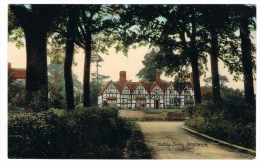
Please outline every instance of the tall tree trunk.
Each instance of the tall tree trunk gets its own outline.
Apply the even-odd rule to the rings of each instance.
[[[24,28],[26,43],[27,60],[26,77],[26,105],[25,107],[27,111],[32,111],[37,112],[48,109],[48,89],[47,66],[47,52],[46,48],[47,42],[47,32],[36,22],[31,24]]]
[[[248,13],[246,10],[250,10],[245,7],[245,11],[242,11],[241,17],[240,20],[240,35],[241,39],[242,59],[243,69],[244,81],[244,85],[245,99],[245,103],[247,108],[251,106],[254,107],[255,107],[254,89],[253,84],[252,64],[251,45],[249,26],[249,16],[246,14]]]
[[[197,104],[201,103],[201,95],[200,82],[200,78],[198,64],[198,52],[196,44],[196,23],[195,8],[192,12],[192,33],[190,39],[191,37],[191,54],[190,52],[189,57],[191,62],[193,74],[194,91],[195,99],[195,104]]]
[[[194,83],[191,83],[191,84],[194,90],[195,102],[195,104],[197,104],[201,103],[201,97],[200,82],[199,77],[198,60],[198,56],[195,42],[195,38],[192,38],[192,41],[191,50],[190,52],[186,42],[185,36],[185,32],[183,31],[181,32],[180,33],[180,37],[182,42],[183,48],[184,46],[184,51],[188,53],[188,56],[191,63],[192,69],[192,78],[194,78],[190,81]]]
[[[83,106],[86,107],[90,107],[90,74],[91,58],[91,43],[92,39],[91,37],[91,33],[92,32],[88,31],[86,37],[88,39],[84,40],[88,42],[86,43],[85,48],[85,58],[84,69],[83,86],[84,93],[83,94]]]
[[[198,59],[194,51],[194,55],[191,55],[189,56],[191,61],[192,69],[193,82],[194,88],[195,104],[197,104],[201,103],[201,92],[200,85],[199,72],[198,63]]]
[[[28,111],[32,111],[37,112],[48,109],[48,88],[47,65],[47,48],[46,50],[47,42],[47,34],[48,30],[54,19],[59,13],[60,7],[53,5],[31,5],[30,11],[25,5],[10,5],[10,8],[13,12],[24,30],[25,37],[26,43],[27,61],[26,78],[26,95],[25,99],[26,103],[25,109]]]
[[[214,29],[210,32],[211,34],[211,53],[210,57],[211,63],[211,67],[212,83],[213,99],[216,101],[220,100],[221,96],[220,95],[220,87],[219,78],[218,61],[218,55],[219,51],[218,40],[217,34]]]
[[[72,110],[75,109],[74,98],[73,82],[72,71],[72,67],[74,51],[74,47],[75,31],[75,22],[76,18],[75,17],[71,15],[69,18],[69,21],[67,27],[66,47],[66,52],[64,66],[64,76],[65,82],[66,100],[66,106],[68,110]],[[75,10],[70,10],[73,11]]]

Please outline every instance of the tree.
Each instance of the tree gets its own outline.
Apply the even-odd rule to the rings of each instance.
[[[83,88],[82,83],[78,80],[78,76],[74,74],[72,74],[73,79],[74,93],[75,101],[75,105],[83,104],[82,103],[82,98]]]
[[[69,20],[67,24],[66,43],[66,52],[64,64],[64,75],[65,79],[66,97],[67,110],[71,110],[75,109],[74,98],[73,84],[72,69],[73,60],[74,50],[74,44],[77,30],[75,25],[77,22],[78,12],[78,8],[71,6],[72,7],[68,7],[69,16]]]
[[[56,62],[55,60],[51,60],[51,62],[48,66],[48,85],[49,103],[49,107],[54,108],[64,108],[65,106],[65,95],[64,78],[64,73],[63,69],[64,65],[62,62],[63,61]]]
[[[55,17],[58,15],[59,9],[56,5],[32,5],[28,6],[22,5],[10,5],[10,8],[14,14],[24,31],[26,43],[27,62],[26,77],[26,105],[25,107],[27,111],[32,111],[37,112],[48,109],[48,93],[47,70],[47,54],[46,50],[47,40],[47,33]]]
[[[179,96],[182,95],[181,94],[187,86],[190,86],[190,84],[187,80],[187,75],[184,73],[178,73],[180,74],[176,76],[173,83],[174,88],[178,93]],[[180,109],[180,102],[181,104],[180,98],[178,98],[178,101],[177,99],[173,101],[176,101],[176,106],[177,104]]]
[[[226,50],[221,50],[222,53],[220,57],[228,68],[231,73],[235,73],[235,80],[238,80],[240,74],[243,74],[244,78],[245,104],[249,110],[250,106],[255,107],[255,99],[253,83],[253,75],[256,69],[255,59],[254,51],[255,53],[255,47],[252,43],[250,38],[254,36],[251,32],[254,32],[256,28],[256,24],[255,20],[256,14],[256,10],[255,6],[245,5],[234,5],[229,8],[229,16],[232,20],[232,26],[234,27],[233,32],[228,34],[228,38],[231,39],[223,44],[223,48]]]
[[[108,52],[107,48],[111,47],[112,45],[116,44],[116,51],[122,51],[127,54],[127,50],[122,43],[122,39],[121,35],[125,33],[127,28],[132,27],[123,23],[125,22],[122,18],[121,14],[127,12],[124,10],[128,9],[123,5],[81,5],[80,8],[80,14],[77,34],[77,38],[75,39],[75,43],[85,51],[84,73],[83,80],[83,91],[84,89],[83,98],[83,107],[90,107],[90,71],[92,50],[97,53],[101,52],[106,54]],[[125,17],[129,17],[127,14]]]
[[[253,82],[253,67],[252,54],[251,52],[252,48],[252,44],[250,38],[250,30],[249,28],[250,22],[254,21],[251,19],[256,16],[256,10],[255,6],[244,6],[246,5],[242,6],[241,5],[239,19],[240,17],[240,36],[241,40],[242,60],[243,67],[244,81],[244,85],[245,99],[245,103],[248,109],[250,107],[255,107],[255,100]]]
[[[157,59],[157,64],[166,71],[166,74],[174,74],[187,68],[188,65],[191,65],[192,72],[193,78],[193,85],[195,97],[195,103],[197,104],[201,103],[201,99],[200,82],[199,77],[204,70],[203,64],[206,64],[207,60],[203,53],[203,49],[204,43],[203,39],[204,32],[200,25],[198,24],[200,20],[200,13],[196,11],[196,6],[178,5],[166,5],[168,6],[163,6],[164,10],[160,10],[159,17],[162,17],[166,19],[165,23],[160,25],[161,29],[161,33],[159,34],[159,38],[155,39],[154,43],[160,46],[160,52],[162,57]]]
[[[225,84],[230,81],[228,79],[226,76],[220,75],[219,76],[220,87],[225,87]],[[207,85],[211,83],[212,83],[212,77],[211,76],[202,80],[207,84],[205,85]]]
[[[96,73],[92,73],[92,79],[90,83],[91,87],[90,92],[91,106],[97,106],[98,102],[98,94],[104,84],[105,84],[106,80],[110,78],[109,76],[102,75],[98,75],[98,78]]]
[[[142,62],[144,66],[144,68],[143,68],[138,72],[137,76],[141,79],[143,79],[150,82],[154,82],[156,80],[156,76],[157,72],[161,73],[162,71],[163,70],[159,70],[157,66],[155,61],[156,57],[157,55],[158,57],[158,53],[153,49],[151,52],[146,54],[143,61]]]
[[[233,34],[236,28],[235,27],[232,19],[230,10],[232,9],[232,6],[226,5],[204,5],[199,9],[201,9],[203,21],[202,24],[204,27],[208,32],[210,37],[209,40],[210,48],[209,50],[211,63],[212,83],[213,99],[216,101],[220,99],[220,81],[218,69],[218,60],[221,55],[220,54],[224,52],[226,48],[225,44],[231,42],[231,40],[236,40],[232,34]]]

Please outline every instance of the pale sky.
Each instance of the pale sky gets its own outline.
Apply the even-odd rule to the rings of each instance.
[[[103,54],[98,54],[105,60],[99,64],[103,67],[99,67],[99,74],[111,76],[110,77],[111,80],[116,81],[119,79],[119,71],[127,71],[127,80],[140,81],[136,75],[139,71],[139,70],[143,68],[142,60],[144,60],[144,56],[152,50],[147,47],[141,47],[136,49],[130,49],[127,57],[120,52],[116,53],[114,48],[109,49],[109,55]],[[13,68],[26,68],[26,52],[25,48],[20,49],[20,50],[16,48],[14,43],[8,43],[8,62],[11,62]],[[83,77],[84,54],[82,50],[80,52],[74,55],[75,61],[78,63],[76,67],[73,67],[73,71],[78,77],[82,83]],[[243,82],[233,82],[233,75],[230,75],[228,71],[220,60],[219,65],[219,73],[228,77],[229,81],[227,84],[228,87],[243,89]],[[96,67],[93,62],[91,65],[91,72],[96,72]],[[210,70],[210,62],[209,60],[208,65],[209,72],[208,70],[206,77],[208,77],[211,75]],[[172,81],[174,79],[167,77],[161,76],[161,78],[168,81]],[[201,77],[201,87],[206,84],[202,81],[203,77]]]

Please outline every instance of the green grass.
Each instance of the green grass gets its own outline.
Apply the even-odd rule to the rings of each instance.
[[[247,148],[233,144],[222,140],[218,139],[215,138],[199,132],[190,128],[186,125],[184,125],[183,128],[184,129],[196,135],[198,135],[209,140],[211,140],[219,143],[228,147],[234,148],[242,151],[245,152],[252,154],[256,154],[256,151],[252,149],[248,148]]]
[[[183,110],[181,109],[158,109],[158,113],[162,115],[166,115],[170,112],[175,113],[183,113]]]
[[[156,114],[163,115],[167,116],[167,115],[169,112],[174,113],[183,113],[183,109],[153,109],[147,108],[143,110],[145,111],[144,112],[147,114]]]

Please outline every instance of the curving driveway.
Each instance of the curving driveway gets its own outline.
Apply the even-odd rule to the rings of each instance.
[[[221,146],[217,143],[205,140],[195,136],[185,131],[182,127],[185,122],[173,122],[161,121],[159,122],[137,122],[140,126],[142,131],[144,134],[146,143],[150,149],[154,151],[154,159],[252,159],[256,158],[252,155],[244,153],[241,153],[235,150]]]

